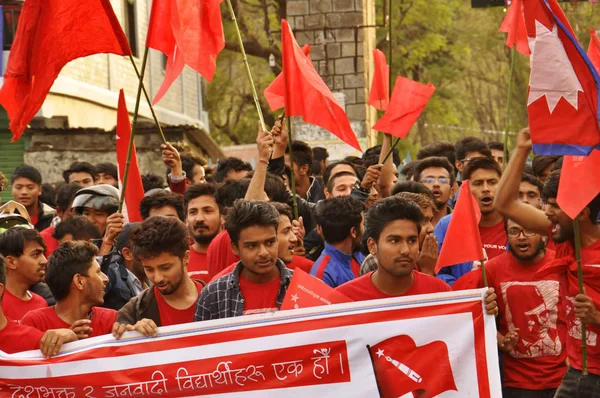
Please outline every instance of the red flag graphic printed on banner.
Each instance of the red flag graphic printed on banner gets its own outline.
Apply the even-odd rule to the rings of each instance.
[[[469,181],[465,180],[461,186],[460,192],[454,209],[436,266],[435,271],[437,274],[443,267],[465,262],[482,260],[483,256],[483,247],[481,241],[478,224],[481,218],[481,213],[477,201],[471,192]]]
[[[516,45],[516,50],[524,55],[529,56],[530,52],[527,33],[525,23],[522,0],[513,0],[499,29],[499,32],[503,32],[508,33],[506,43],[507,46],[511,48]]]
[[[154,98],[154,103],[158,102],[165,94],[187,65],[196,71],[209,81],[213,78],[216,68],[216,59],[225,44],[220,8],[221,0],[155,0],[153,1],[146,46],[164,53],[168,57],[164,82]]]
[[[305,272],[300,269],[296,268],[293,276],[288,288],[280,309],[283,310],[293,309],[314,307],[318,306],[352,302],[348,297],[327,285],[319,279]]]
[[[524,2],[524,11],[526,27],[532,52],[530,60],[531,70],[527,105],[531,138],[534,152],[543,155],[589,155],[594,147],[600,144],[600,129],[598,123],[598,88],[600,84],[600,76],[578,41],[566,17],[556,0],[529,0]]]
[[[141,202],[144,197],[144,191],[136,153],[135,142],[133,145],[127,182],[127,187],[123,186],[129,142],[131,135],[131,126],[127,109],[123,89],[120,90],[117,115],[116,142],[116,152],[119,175],[119,184],[121,189],[125,189],[125,207],[127,211],[127,217],[129,222],[141,222],[142,220],[139,208]]]
[[[264,95],[269,105],[271,112],[285,107],[285,81],[284,72],[282,71],[264,91]],[[303,53],[310,59],[309,55],[311,47],[310,45],[305,45],[302,49]]]
[[[600,160],[600,150],[596,149],[588,156],[565,156],[563,162],[561,172],[557,199],[557,203],[564,212],[572,219],[576,218],[581,211],[600,193]]]
[[[119,55],[129,55],[131,51],[125,36],[114,13],[109,0],[27,0],[23,5],[16,34],[5,73],[5,80],[0,93],[0,103],[8,113],[13,140],[18,140],[29,123],[40,109],[52,85],[65,65],[74,59],[100,53],[111,53]]]
[[[590,60],[594,66],[597,72],[600,73],[600,41],[594,29],[590,29],[590,42],[588,48],[587,54]]]
[[[412,127],[419,117],[435,91],[435,87],[430,83],[425,85],[403,77],[399,76],[396,81],[388,110],[378,122],[372,128],[378,131],[384,132],[397,137],[402,138],[406,137]]]
[[[375,371],[376,378],[382,398],[399,398],[411,393],[416,397],[435,397],[446,391],[458,391],[454,379],[447,346],[443,341],[436,341],[417,347],[413,339],[407,335],[400,335],[385,340],[369,348]]]
[[[286,104],[285,111],[288,116],[301,116],[304,121],[319,126],[332,133],[346,143],[362,152],[360,146],[346,114],[314,67],[311,60],[304,54],[294,38],[290,26],[286,20],[282,20],[282,53],[283,73],[285,73],[286,95]]]
[[[389,90],[390,92],[389,83],[389,76],[390,72],[389,67],[387,64],[385,55],[381,50],[375,49],[373,50],[374,66],[374,71],[369,99],[368,103],[379,110],[386,111],[389,105]]]

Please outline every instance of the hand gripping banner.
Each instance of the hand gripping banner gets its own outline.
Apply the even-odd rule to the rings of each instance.
[[[152,339],[130,332],[118,342],[108,335],[64,345],[60,355],[45,361],[37,351],[8,355],[0,353],[0,397],[108,398],[117,397],[263,397],[267,396],[296,397],[452,397],[501,397],[494,317],[485,315],[483,304],[484,290],[464,291],[340,304],[196,323],[160,328],[158,337]]]

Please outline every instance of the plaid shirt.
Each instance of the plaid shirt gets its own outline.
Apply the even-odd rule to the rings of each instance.
[[[240,260],[232,272],[210,283],[202,289],[196,308],[195,317],[195,321],[200,321],[233,317],[243,315],[244,307],[244,300],[239,285],[239,276],[243,266]],[[282,261],[278,259],[276,263],[280,270],[281,280],[279,292],[276,300],[277,308],[280,308],[293,274],[292,270],[288,269]]]

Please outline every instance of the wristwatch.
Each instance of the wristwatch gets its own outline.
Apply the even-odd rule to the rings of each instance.
[[[366,195],[370,195],[370,188],[368,188],[366,189],[361,187],[361,182],[362,181],[358,180],[354,183],[353,189],[357,190]]]

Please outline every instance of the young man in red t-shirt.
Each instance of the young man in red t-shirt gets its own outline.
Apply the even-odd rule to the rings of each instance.
[[[46,281],[56,300],[55,306],[30,311],[20,322],[43,331],[62,328],[72,328],[77,331],[79,338],[93,337],[110,333],[117,314],[114,310],[100,307],[104,302],[104,292],[108,279],[101,269],[95,257],[99,251],[96,246],[86,241],[73,241],[64,243],[52,254],[47,268]]]
[[[234,252],[241,258],[232,272],[212,282],[204,288],[198,302],[195,318],[198,321],[277,311],[280,307],[294,272],[285,267],[284,263],[278,259],[279,250],[277,229],[279,225],[279,213],[273,205],[264,201],[238,200],[228,213],[225,226],[230,236]]]
[[[77,340],[77,335],[70,329],[64,329],[50,330],[43,332],[29,326],[23,325],[13,320],[8,319],[4,314],[0,305],[0,351],[10,354],[23,351],[41,349],[45,357],[49,357],[58,353],[62,345],[65,343]],[[0,304],[5,293],[6,279],[6,266],[4,258],[0,255]]]
[[[586,398],[597,397],[597,387],[600,383],[600,342],[598,338],[600,331],[600,252],[600,195],[596,196],[580,213],[577,218],[580,226],[581,256],[585,294],[579,294],[577,272],[577,264],[575,260],[573,220],[561,209],[557,202],[560,171],[552,172],[545,183],[542,194],[545,202],[545,212],[520,201],[518,193],[521,175],[530,152],[532,148],[532,144],[528,129],[523,129],[517,139],[517,145],[500,183],[494,205],[499,211],[526,229],[551,238],[556,245],[556,256],[559,261],[546,271],[557,273],[566,282],[565,289],[561,289],[561,300],[565,309],[567,328],[566,347],[570,366],[554,398]],[[588,375],[583,374],[583,358],[581,346],[581,323],[586,323]],[[579,192],[571,192],[572,196]]]
[[[7,276],[6,289],[3,301],[3,311],[6,317],[12,320],[19,321],[30,311],[48,306],[47,302],[40,296],[28,290],[31,286],[42,281],[46,273],[47,258],[43,255],[46,249],[44,241],[36,230],[16,227],[8,230],[0,235],[0,254],[5,257],[7,269]]]
[[[203,183],[190,186],[186,191],[184,197],[184,204],[187,225],[194,242],[189,248],[190,252],[190,259],[187,270],[191,277],[202,280],[205,282],[209,282],[208,271],[207,254],[208,246],[221,230],[222,222],[220,207],[216,198],[216,187],[212,184]]]
[[[414,202],[404,198],[393,196],[376,203],[368,212],[366,218],[366,231],[368,238],[367,242],[370,253],[376,255],[378,262],[378,269],[340,286],[335,289],[354,301],[368,300],[451,291],[450,286],[436,277],[421,273],[415,270],[419,251],[419,236],[424,220],[424,216],[419,206]],[[497,314],[496,296],[492,288],[486,295],[486,308],[489,314]]]
[[[544,238],[540,235],[526,230],[512,220],[507,220],[506,225],[509,242],[509,251],[489,261],[485,266],[489,284],[499,292],[498,342],[501,350],[505,351],[503,371],[503,396],[508,398],[512,397],[535,396],[552,398],[567,369],[566,328],[564,307],[560,301],[560,279],[556,274],[543,277],[536,276],[536,272],[555,259],[555,252],[545,249]]]
[[[174,325],[193,322],[196,304],[203,286],[201,281],[191,279],[186,268],[190,260],[189,236],[188,229],[184,223],[174,217],[156,216],[147,219],[131,233],[130,241],[133,249],[133,255],[142,265],[147,278],[153,285],[129,301],[119,312],[117,320],[113,327],[113,334],[117,339],[126,331],[136,330],[147,336],[156,336],[156,327]]]

